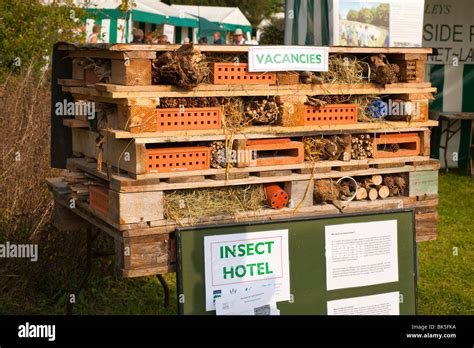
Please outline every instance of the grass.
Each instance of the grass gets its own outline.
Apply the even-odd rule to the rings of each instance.
[[[467,314],[474,315],[474,181],[467,176],[453,173],[440,176],[439,185],[439,194],[440,198],[439,209],[438,240],[431,242],[419,243],[419,279],[418,283],[419,299],[419,313],[427,315]]]
[[[440,195],[438,240],[419,244],[419,281],[418,285],[419,301],[419,313],[425,315],[474,314],[474,231],[472,219],[474,211],[474,181],[463,175],[451,173],[440,177]],[[163,305],[163,291],[156,277],[126,279],[111,275],[113,268],[113,257],[95,261],[92,275],[87,286],[76,300],[74,313],[83,315],[92,314],[171,315],[176,314],[176,283],[174,274],[165,275],[171,291],[171,305],[166,310]],[[66,298],[65,294],[55,300],[51,300],[51,290],[34,293],[27,291],[17,290],[13,288],[6,292],[0,292],[0,314],[63,314],[65,309],[64,305]],[[71,268],[77,280],[80,272]]]

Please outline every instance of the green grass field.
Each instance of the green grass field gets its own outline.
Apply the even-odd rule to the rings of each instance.
[[[419,243],[419,313],[424,315],[467,314],[474,314],[474,229],[472,219],[474,215],[474,182],[469,177],[451,173],[440,177],[440,200],[439,211],[440,219],[437,241]],[[163,292],[158,280],[154,277],[127,279],[111,276],[113,259],[95,261],[93,272],[87,287],[76,300],[74,312],[78,314],[163,314],[168,315],[176,313],[176,283],[174,274],[165,275],[172,293],[170,308],[165,309],[163,305]],[[22,290],[16,292],[14,288],[0,295],[0,314],[63,314],[64,310],[65,295],[54,301],[45,293],[34,293]]]

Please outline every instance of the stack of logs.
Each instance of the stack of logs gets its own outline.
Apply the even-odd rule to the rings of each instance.
[[[359,135],[353,135],[352,140],[351,158],[353,159],[360,160],[372,157],[373,155],[373,141],[369,134],[363,134]]]
[[[384,178],[380,175],[373,175],[369,178],[358,179],[358,188],[355,200],[363,200],[367,199],[371,200],[375,200],[378,198],[384,198],[403,195],[406,185],[406,180],[402,176],[398,175],[386,175]]]

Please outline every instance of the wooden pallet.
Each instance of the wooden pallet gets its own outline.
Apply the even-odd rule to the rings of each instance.
[[[174,231],[178,226],[174,221],[162,220],[153,224],[138,224],[132,228],[122,230],[112,227],[84,203],[80,201],[72,210],[70,206],[71,195],[64,189],[63,182],[57,178],[48,180],[48,184],[55,197],[55,224],[62,223],[70,226],[71,222],[75,220],[76,226],[85,222],[92,224],[112,237],[115,243],[116,269],[125,277],[132,277],[152,275],[166,273],[175,271],[176,255],[176,246],[174,236]],[[302,206],[298,210],[287,208],[280,210],[267,209],[256,212],[244,212],[234,216],[217,216],[197,222],[196,226],[203,225],[250,221],[272,221],[280,219],[299,217],[314,217],[326,215],[372,211],[373,212],[405,208],[413,208],[415,212],[415,219],[416,237],[418,242],[436,239],[437,208],[438,200],[437,195],[423,195],[411,197],[397,197],[374,201],[364,201],[352,202],[341,211],[332,205],[328,204],[316,206]]]
[[[112,83],[127,85],[152,85],[152,60],[156,58],[157,54],[178,49],[179,45],[170,45],[166,46],[160,45],[103,45],[96,48],[92,45],[84,46],[77,46],[66,44],[58,46],[59,50],[68,51],[68,56],[72,61],[73,79],[85,79],[85,73],[79,64],[74,61],[86,57],[92,59],[99,59],[106,60],[111,66],[111,75]],[[411,48],[351,48],[347,47],[341,48],[329,47],[329,55],[343,53],[364,56],[380,53],[384,54],[391,60],[401,67],[401,76],[403,80],[416,82],[424,80],[423,64],[428,54],[432,54],[432,49]],[[222,54],[244,54],[248,52],[248,47],[242,46],[220,46],[196,45],[203,52],[218,52]],[[411,66],[415,63],[414,70]]]
[[[148,159],[149,145],[143,142],[143,138],[137,138],[128,140],[105,137],[101,151],[96,145],[99,134],[95,132],[77,128],[72,128],[73,142],[73,153],[78,156],[85,156],[96,160],[109,163],[111,167],[127,172],[129,177],[134,179],[182,177],[187,176],[223,174],[223,171],[213,171],[212,169],[201,171],[171,172],[167,174],[163,173],[149,173],[148,166]],[[409,160],[405,160],[401,157],[395,157],[388,161],[381,161],[369,159],[365,162],[344,161],[344,163],[329,163],[323,162],[315,164],[318,168],[339,167],[344,167],[356,165],[370,165],[422,161],[427,158],[417,158]],[[429,131],[422,128],[418,135],[422,139],[419,154],[422,156],[429,156]],[[300,169],[309,168],[307,163],[298,163],[289,168],[284,165],[281,169]],[[266,171],[265,167],[257,167],[257,170],[253,169],[249,171]],[[305,134],[315,134],[306,129]],[[247,134],[250,140],[253,134]],[[203,139],[196,135],[196,140]],[[175,145],[180,148],[186,145]],[[273,170],[278,169],[271,165]],[[192,143],[186,146],[193,146]]]

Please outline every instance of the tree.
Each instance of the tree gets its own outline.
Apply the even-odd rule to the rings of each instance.
[[[1,68],[13,70],[23,66],[27,66],[31,60],[36,61],[37,68],[45,66],[51,53],[53,44],[59,41],[75,42],[80,37],[79,30],[83,24],[81,20],[85,15],[85,11],[74,6],[71,0],[64,1],[62,6],[54,2],[47,6],[40,0],[0,0],[0,52]]]
[[[284,18],[278,18],[272,17],[268,26],[266,26],[262,29],[262,33],[260,37],[260,44],[265,45],[284,45]]]
[[[358,12],[356,10],[352,9],[348,11],[347,16],[347,20],[352,21],[357,21],[358,19]]]

